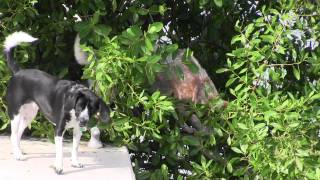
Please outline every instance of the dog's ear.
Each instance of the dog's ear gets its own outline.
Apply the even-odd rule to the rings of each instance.
[[[99,109],[98,111],[100,115],[101,121],[107,123],[110,121],[110,109],[105,103],[102,99],[99,99]]]
[[[67,112],[71,111],[74,107],[75,108],[76,103],[80,96],[81,97],[83,94],[79,91],[75,92],[69,92],[65,94],[64,103],[64,110]]]

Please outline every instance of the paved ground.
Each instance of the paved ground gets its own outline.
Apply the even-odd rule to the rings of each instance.
[[[131,165],[128,150],[124,147],[117,148],[115,147],[107,147],[99,149],[92,149],[87,147],[86,144],[82,143],[79,149],[79,160],[85,167],[81,169],[71,167],[70,156],[71,144],[66,142],[64,144],[64,171],[63,175],[56,175],[52,167],[55,156],[55,151],[54,144],[46,141],[33,139],[23,139],[21,143],[22,149],[26,154],[27,160],[25,161],[18,161],[14,160],[11,151],[11,145],[8,136],[0,136],[0,180],[17,180],[21,179],[26,180],[79,180],[125,180],[130,180],[135,179]]]

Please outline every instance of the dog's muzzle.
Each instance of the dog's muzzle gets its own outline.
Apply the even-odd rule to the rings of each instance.
[[[82,127],[86,127],[87,125],[88,119],[79,119],[79,126]]]

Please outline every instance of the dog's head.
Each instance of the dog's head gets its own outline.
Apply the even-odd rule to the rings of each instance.
[[[104,122],[109,122],[110,120],[110,110],[109,108],[103,100],[97,96],[97,95],[87,88],[79,85],[79,86],[71,88],[66,96],[65,101],[65,111],[69,112],[74,109],[76,118],[79,122],[80,127],[85,127],[92,116],[96,115],[100,116],[101,121]]]

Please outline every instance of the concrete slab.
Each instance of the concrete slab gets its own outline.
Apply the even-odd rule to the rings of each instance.
[[[55,148],[53,144],[45,140],[33,139],[23,139],[21,142],[21,147],[26,156],[27,160],[23,161],[18,161],[14,160],[11,151],[12,150],[9,137],[7,136],[0,136],[0,180],[4,179],[7,180],[17,180],[21,179],[28,180],[90,180],[98,179],[97,180],[105,179],[112,180],[134,180],[135,178],[132,168],[128,151],[126,147],[113,147],[109,146],[99,149],[92,149],[87,147],[86,143],[82,142],[79,149],[79,161],[84,164],[84,168],[75,168],[71,167],[71,142],[64,142],[64,170],[62,175],[55,174],[53,167],[55,156]]]

